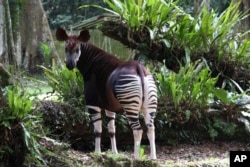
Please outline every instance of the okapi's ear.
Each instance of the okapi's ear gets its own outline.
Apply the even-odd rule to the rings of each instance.
[[[65,30],[61,28],[58,28],[56,32],[56,39],[59,41],[66,41],[68,38],[68,36]]]
[[[88,30],[82,30],[80,33],[79,37],[78,35],[78,40],[83,42],[87,42],[90,38],[90,35]]]

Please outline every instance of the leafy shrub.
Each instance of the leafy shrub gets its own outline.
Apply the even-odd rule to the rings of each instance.
[[[25,91],[23,95],[19,87],[9,87],[8,89],[7,87],[7,92],[8,106],[9,110],[8,110],[3,114],[6,114],[6,116],[4,116],[4,119],[2,123],[5,127],[9,127],[11,125],[8,123],[12,122],[11,120],[13,119],[22,120],[31,112],[34,106],[33,102],[29,100],[29,98]]]
[[[0,144],[1,152],[0,160],[6,165],[18,165],[18,166],[24,163],[25,157],[29,154],[33,161],[37,163],[45,163],[42,157],[41,152],[47,150],[38,142],[43,136],[45,134],[41,128],[41,124],[42,120],[39,114],[34,112],[36,106],[34,102],[30,100],[30,95],[23,91],[17,86],[10,86],[5,89],[6,95],[8,101],[8,105],[4,108],[1,108],[0,113]]]
[[[101,28],[104,33],[120,41],[124,44],[131,48],[139,50],[140,54],[144,55],[151,59],[161,61],[165,60],[165,65],[173,71],[178,72],[180,65],[178,61],[185,62],[185,57],[190,57],[191,61],[196,61],[203,58],[207,61],[212,73],[213,77],[219,76],[217,83],[220,86],[226,82],[232,86],[230,78],[234,80],[238,83],[246,90],[249,86],[248,81],[250,77],[248,70],[250,51],[250,43],[246,38],[250,31],[240,31],[240,24],[249,14],[249,10],[242,12],[239,9],[241,2],[237,2],[231,1],[227,9],[223,12],[219,14],[213,10],[209,11],[205,5],[196,16],[189,15],[177,5],[177,1],[169,0],[158,0],[154,1],[150,0],[139,1],[125,0],[106,0],[105,2],[109,8],[105,8],[97,5],[85,5],[81,7],[87,7],[92,6],[103,9],[119,17],[121,19],[111,19],[112,21],[105,22]],[[228,87],[229,90],[235,87]],[[113,35],[118,33],[119,36]]]
[[[199,65],[197,61],[195,64],[188,63],[180,69],[178,73],[169,72],[163,65],[161,69],[163,71],[157,75],[160,85],[160,93],[161,99],[166,101],[170,99],[174,105],[174,110],[178,112],[186,112],[186,118],[190,118],[190,110],[197,109],[201,111],[207,108],[209,104],[209,100],[211,97],[213,92],[215,92],[215,85],[217,78],[212,78],[208,67],[203,67],[205,63],[201,62]]]
[[[59,98],[66,102],[69,102],[75,104],[83,104],[83,98],[84,100],[83,93],[83,80],[82,76],[79,71],[76,68],[72,71],[68,70],[65,65],[62,65],[62,67],[56,66],[58,65],[53,64],[51,68],[52,69],[42,66],[41,67],[44,71],[46,78],[47,76],[47,81],[46,83],[58,94]]]
[[[43,58],[43,60],[45,64],[46,67],[47,65],[47,67],[51,65],[51,51],[52,53],[50,46],[45,43],[41,43],[40,42],[39,47],[38,49],[40,54]]]
[[[219,15],[213,10],[209,12],[205,6],[197,17],[192,17],[188,15],[185,15],[179,18],[178,21],[171,25],[167,36],[165,36],[166,39],[170,39],[171,43],[180,47],[185,48],[186,52],[186,55],[195,56],[201,53],[211,53],[207,55],[210,56],[217,56],[217,60],[220,61],[224,57],[231,59],[238,60],[237,56],[242,58],[243,54],[246,59],[247,53],[246,46],[250,46],[248,40],[240,40],[249,33],[249,31],[242,33],[236,31],[236,28],[238,28],[238,24],[247,16],[247,12],[242,14],[239,10],[239,6],[241,2],[236,3],[232,2],[227,9]],[[173,48],[177,48],[174,45]],[[209,60],[209,57],[205,58]]]
[[[153,0],[141,0],[137,1],[129,0],[122,1],[118,0],[105,0],[105,1],[112,10],[98,6],[93,5],[93,6],[101,8],[116,15],[121,16],[122,16],[122,18],[126,23],[132,32],[133,31],[139,31],[146,27],[161,27],[164,23],[163,21],[168,19],[170,17],[169,15],[173,16],[177,13],[172,11],[176,10],[180,10],[178,9],[177,9],[175,4],[169,1],[169,3],[168,3],[163,0],[151,1]]]
[[[46,77],[46,81],[44,83],[51,87],[53,91],[59,98],[59,102],[51,101],[45,101],[41,102],[42,106],[41,111],[43,114],[44,121],[46,125],[52,132],[53,136],[60,139],[64,141],[72,140],[76,140],[73,145],[77,145],[77,142],[80,142],[80,138],[86,138],[83,133],[90,130],[88,128],[90,123],[89,114],[86,110],[84,99],[84,95],[83,88],[84,90],[82,74],[76,69],[69,71],[65,65],[60,66],[54,65],[50,68],[52,69],[41,66],[44,71]],[[64,134],[63,136],[60,134]],[[92,129],[91,132],[92,135]]]
[[[227,139],[231,139],[238,135],[245,134],[245,138],[249,138],[249,128],[250,116],[246,116],[248,112],[247,104],[250,102],[249,97],[243,94],[229,93],[222,89],[216,88],[215,85],[217,78],[212,77],[209,69],[204,62],[197,62],[193,63],[186,63],[179,71],[179,73],[170,72],[165,66],[162,65],[161,72],[156,75],[159,82],[159,102],[158,111],[156,119],[156,126],[159,132],[157,134],[159,139],[164,139],[164,136],[169,136],[167,143],[175,144],[182,140],[194,142],[205,139],[210,138],[214,140],[218,138]]]
[[[246,46],[250,46],[249,42],[246,40],[242,40],[250,31],[242,32],[234,31],[239,28],[238,24],[249,15],[247,10],[244,14],[238,10],[241,2],[231,2],[227,9],[219,15],[215,10],[208,11],[205,5],[198,15],[194,17],[188,14],[177,5],[178,1],[166,0],[168,1],[160,0],[153,1],[151,0],[141,0],[137,1],[131,0],[105,0],[105,2],[110,8],[106,8],[96,5],[84,5],[80,7],[82,8],[91,6],[100,8],[115,15],[119,16],[128,28],[128,34],[132,35],[133,32],[138,34],[145,33],[146,29],[150,35],[150,43],[162,43],[174,53],[174,50],[178,49],[179,51],[184,50],[186,55],[191,56],[203,55],[199,53],[211,53],[217,55],[220,61],[223,56],[227,57],[232,55],[241,57],[249,51]],[[146,40],[139,42],[142,43],[148,44],[149,40],[141,36],[140,40]],[[165,57],[166,60],[169,57]],[[181,56],[186,56],[184,55],[178,55]]]

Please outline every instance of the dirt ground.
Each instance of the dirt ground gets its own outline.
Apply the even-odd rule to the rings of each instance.
[[[242,143],[234,141],[221,142],[214,142],[208,141],[210,142],[204,142],[200,144],[195,145],[181,144],[177,146],[157,146],[157,161],[160,165],[164,167],[173,166],[179,167],[190,166],[214,166],[229,167],[229,157],[230,151],[250,151],[250,143]],[[93,161],[95,161],[91,155],[91,153],[82,152],[82,151],[69,150],[67,154],[71,157],[77,157],[78,161],[82,164],[88,166],[93,166]],[[130,158],[132,158],[133,153],[131,149],[127,151],[119,152]],[[149,155],[149,146],[143,146],[145,151],[145,155]],[[107,154],[105,152],[101,154]]]
[[[208,164],[212,164],[222,166],[229,166],[229,157],[230,151],[245,151],[250,150],[250,144],[234,142],[204,142],[204,143],[197,145],[181,145],[173,147],[174,146],[169,146],[161,147],[158,151],[158,155],[159,161],[163,163],[163,164],[167,162],[172,162],[171,161],[175,163],[184,165],[185,166],[184,164],[191,164],[193,163],[197,165]]]

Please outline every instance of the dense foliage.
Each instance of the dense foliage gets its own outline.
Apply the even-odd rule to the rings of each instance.
[[[73,103],[72,102],[72,100],[78,104],[83,104],[84,100],[83,95],[83,80],[82,76],[78,70],[69,71],[64,64],[62,67],[57,66],[54,62],[51,68],[47,68],[43,66],[40,67],[44,70],[44,72],[45,76],[49,79],[45,81],[57,94],[58,98],[65,102]]]
[[[166,135],[168,138],[167,143],[175,144],[182,141],[195,143],[208,138],[213,140],[218,139],[235,139],[235,137],[244,134],[242,140],[249,140],[249,126],[247,125],[249,121],[249,109],[247,105],[250,99],[249,96],[244,93],[240,94],[236,93],[230,93],[224,89],[216,88],[215,84],[218,78],[211,77],[211,73],[207,65],[202,62],[196,62],[194,63],[189,63],[179,69],[179,73],[174,73],[168,70],[164,67],[162,67],[161,72],[157,74],[157,76],[159,83],[159,101],[158,112],[156,120],[156,126],[160,133],[158,133],[158,139],[163,140]]]
[[[153,60],[157,60],[164,63],[170,69],[176,72],[180,69],[180,62],[184,63],[187,57],[193,62],[204,58],[212,71],[212,76],[215,77],[220,74],[217,86],[221,86],[228,81],[228,77],[234,80],[245,89],[249,86],[248,81],[250,77],[248,72],[249,48],[250,44],[246,37],[250,31],[239,31],[241,21],[248,16],[248,11],[242,13],[239,9],[240,2],[236,3],[231,3],[225,11],[219,14],[212,10],[210,11],[204,6],[200,12],[195,16],[185,13],[175,2],[159,0],[153,3],[149,0],[136,4],[128,0],[124,2],[119,0],[106,1],[112,10],[99,6],[91,5],[112,13],[120,18],[105,22],[100,27],[104,34],[121,42],[130,48],[138,50],[139,54]],[[231,84],[228,89],[232,89]],[[81,24],[78,28],[85,25]],[[130,13],[134,13],[132,16]],[[133,4],[132,6],[128,4]]]
[[[52,29],[59,27],[63,27],[63,26],[67,27],[71,25],[75,24],[84,20],[100,14],[104,12],[105,11],[100,10],[96,10],[96,8],[77,9],[82,5],[89,5],[93,4],[98,5],[104,7],[108,7],[108,5],[102,0],[77,0],[79,1],[74,0],[70,1],[56,0],[42,0],[43,5],[45,10],[47,14],[49,23]],[[194,14],[198,12],[194,7],[195,4],[193,0],[179,0],[178,5],[184,8],[187,13]],[[210,4],[211,8],[215,9],[215,10],[220,12],[220,13],[225,10],[228,5],[230,1],[231,0],[225,0],[219,1],[215,0],[211,0]],[[199,5],[200,1],[195,2]]]
[[[31,101],[31,97],[28,93],[24,91],[18,86],[10,86],[5,88],[6,97],[9,105],[0,108],[0,142],[0,155],[1,165],[14,166],[24,163],[26,156],[30,158],[30,162],[43,163],[42,153],[46,150],[38,141],[45,136],[45,129],[41,127],[42,119],[41,114],[37,112],[38,106],[35,105],[35,101]]]

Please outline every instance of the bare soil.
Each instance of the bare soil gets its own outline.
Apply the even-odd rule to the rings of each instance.
[[[250,151],[250,143],[243,143],[235,141],[225,141],[227,142],[218,141],[214,142],[208,141],[197,145],[181,144],[177,146],[157,146],[157,162],[162,166],[174,166],[178,167],[187,166],[216,166],[229,167],[229,159],[230,151]],[[72,158],[76,158],[82,164],[88,166],[93,166],[96,160],[92,153],[88,152],[88,153],[80,151],[72,150],[67,151],[68,156]],[[129,151],[124,151],[119,153],[129,158],[133,158],[133,154],[132,150],[127,150]],[[145,151],[145,155],[149,155],[149,146],[143,146]],[[103,152],[102,155],[107,154],[107,152]]]

